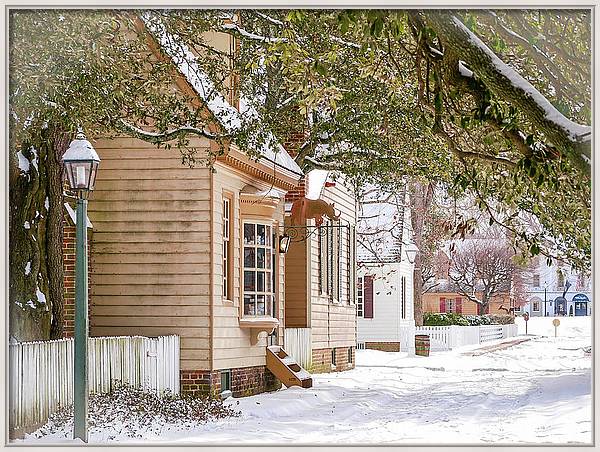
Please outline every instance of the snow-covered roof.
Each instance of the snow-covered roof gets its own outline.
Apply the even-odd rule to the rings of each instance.
[[[362,262],[397,262],[401,261],[402,243],[405,228],[404,221],[404,193],[391,193],[381,191],[371,185],[366,191],[366,195],[361,199],[357,227],[358,238],[357,243],[357,261]]]
[[[216,119],[228,133],[233,133],[241,128],[244,118],[253,119],[258,119],[258,112],[243,99],[240,100],[240,111],[230,104],[227,100],[215,87],[208,75],[200,68],[197,58],[177,36],[168,32],[158,17],[145,14],[141,17],[148,28],[158,41],[162,48],[171,58],[174,64],[199,96]],[[261,143],[259,151],[263,158],[280,167],[299,175],[303,175],[302,170],[270,131],[265,142]]]

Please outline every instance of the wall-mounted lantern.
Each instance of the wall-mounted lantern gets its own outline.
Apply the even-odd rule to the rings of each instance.
[[[410,244],[406,246],[405,253],[409,263],[413,264],[415,261],[416,255],[419,250],[417,246],[415,244],[411,243]]]
[[[284,254],[287,253],[291,240],[290,236],[284,233],[284,234],[279,237],[279,252]]]

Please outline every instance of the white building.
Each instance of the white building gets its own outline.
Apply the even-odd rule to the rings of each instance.
[[[591,278],[574,271],[569,265],[553,262],[553,266],[548,266],[545,258],[536,256],[531,274],[531,279],[526,286],[526,296],[527,302],[518,312],[528,312],[530,316],[552,316],[563,315],[572,316],[591,315],[592,303]]]
[[[410,226],[410,213],[406,194],[386,193],[372,188],[364,195],[360,204],[357,231],[358,286],[357,291],[357,347],[391,351],[405,351],[414,355],[414,340],[415,328],[414,315],[413,280],[414,258],[416,249],[412,241],[412,232]]]

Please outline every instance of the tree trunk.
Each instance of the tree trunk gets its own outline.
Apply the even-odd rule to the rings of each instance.
[[[63,274],[62,257],[62,204],[63,200],[61,158],[66,141],[56,140],[57,134],[46,128],[33,143],[24,143],[19,146],[12,145],[9,160],[9,204],[10,208],[9,239],[9,320],[10,335],[20,341],[44,340],[62,337]],[[20,169],[18,165],[27,166],[26,159],[29,167],[27,172]],[[17,151],[21,152],[21,157],[17,157]],[[54,146],[60,144],[60,149]]]
[[[413,241],[419,250],[416,254],[414,263],[413,282],[414,314],[415,323],[418,327],[423,325],[423,284],[422,265],[423,235],[423,228],[426,215],[431,205],[433,197],[433,184],[431,183],[424,185],[416,181],[412,181],[409,187],[409,194],[411,209],[411,223],[413,234]]]
[[[47,141],[48,145],[47,154],[48,189],[49,207],[46,228],[47,246],[46,250],[47,256],[46,264],[49,277],[49,294],[52,301],[51,306],[52,318],[50,332],[50,339],[58,339],[63,336],[64,324],[64,284],[62,243],[63,245],[63,214],[64,210],[63,185],[63,168],[61,159],[69,144],[68,135],[61,131],[54,131],[51,139]]]

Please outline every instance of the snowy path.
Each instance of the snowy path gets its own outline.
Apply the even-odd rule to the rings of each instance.
[[[357,351],[357,368],[348,372],[314,375],[314,386],[310,389],[289,388],[272,393],[227,401],[242,411],[242,418],[211,423],[193,430],[163,430],[160,436],[146,438],[146,440],[174,443],[251,444],[424,444],[476,443],[480,444],[551,443],[591,443],[591,357],[585,355],[581,347],[590,345],[591,318],[561,319],[560,337],[554,338],[550,319],[532,319],[529,324],[529,333],[552,334],[552,337],[536,336],[527,341],[502,350],[493,351],[477,356],[469,356],[464,353],[477,347],[463,348],[448,352],[433,353],[431,357],[408,357],[401,353],[390,353],[367,350]],[[104,438],[96,436],[89,442],[102,442]],[[140,442],[120,437],[119,441]]]

